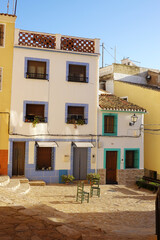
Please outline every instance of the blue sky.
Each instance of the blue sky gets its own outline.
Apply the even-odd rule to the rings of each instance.
[[[139,66],[160,69],[160,12],[160,0],[92,0],[42,0],[18,0],[16,27],[21,29],[53,33],[59,33],[65,35],[79,36],[93,38],[101,38],[101,43],[104,42],[106,49],[104,59],[104,64],[111,64],[115,60],[108,53],[114,56],[114,49],[116,45],[116,54],[117,62],[120,63],[120,60],[124,57],[128,57],[133,60],[140,62]],[[8,0],[0,0],[0,12],[6,12],[6,8]],[[12,7],[12,0],[10,0],[10,12]],[[101,65],[101,57],[100,59],[100,67]]]

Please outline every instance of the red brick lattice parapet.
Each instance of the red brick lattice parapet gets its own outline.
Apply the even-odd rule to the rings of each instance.
[[[51,35],[46,35],[33,33],[27,32],[19,32],[19,40],[18,45],[29,46],[43,48],[48,48],[55,49],[56,47],[56,37]]]
[[[79,52],[94,53],[95,51],[95,44],[93,40],[81,39],[66,37],[61,37],[61,50],[66,50]]]

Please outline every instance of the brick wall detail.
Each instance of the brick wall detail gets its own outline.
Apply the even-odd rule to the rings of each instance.
[[[101,185],[106,184],[106,169],[98,169],[97,173],[98,172],[100,176],[100,183]]]
[[[144,176],[144,170],[142,169],[124,169],[126,170],[122,169],[124,170],[117,170],[117,180],[118,184],[123,185],[131,185],[135,184],[136,180],[139,178]],[[100,176],[100,184],[106,184],[106,169],[98,169],[97,173],[98,172]]]
[[[8,150],[0,150],[0,175],[7,175],[8,173],[8,169],[7,171],[8,167]]]
[[[120,169],[122,170],[117,170],[117,178],[118,184],[125,185],[130,185],[135,184],[136,180],[139,178],[144,176],[144,169],[126,169],[124,170]]]

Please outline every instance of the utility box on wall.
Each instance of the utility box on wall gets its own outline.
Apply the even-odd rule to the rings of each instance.
[[[64,155],[64,162],[69,162],[70,160],[70,156],[68,155]]]

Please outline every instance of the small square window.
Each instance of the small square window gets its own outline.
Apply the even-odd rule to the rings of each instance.
[[[4,25],[2,24],[0,24],[0,46],[4,46]]]
[[[46,71],[46,62],[40,61],[36,61],[28,60],[27,65],[27,67],[26,78],[37,79],[47,79],[48,77]]]
[[[74,123],[85,124],[84,111],[84,107],[76,106],[68,106],[68,112],[67,119],[67,123],[74,124]]]
[[[36,58],[25,57],[24,73],[24,77],[30,79],[48,80],[49,80],[49,67],[50,61],[48,59],[44,59]]]
[[[70,82],[74,82],[87,83],[89,82],[89,64],[87,63],[75,62],[67,61],[66,70],[67,70],[66,73],[66,80]]]
[[[24,117],[24,121],[26,122],[30,122],[34,123],[35,121],[36,125],[38,123],[46,123],[47,121],[47,117],[45,115],[45,111],[46,105],[44,104],[40,104],[28,103],[24,103],[24,108],[25,106],[24,111],[25,111],[24,114],[25,114]]]
[[[68,81],[75,82],[85,82],[87,81],[86,72],[86,66],[82,65],[77,65],[69,64],[69,70]]]
[[[137,150],[126,150],[125,153],[125,168],[139,168],[139,151]]]
[[[88,124],[88,104],[78,104],[70,103],[66,103],[65,108],[65,122],[69,124],[77,124],[79,125]]]
[[[49,147],[36,147],[36,170],[53,170],[53,165],[54,157],[53,148]]]

